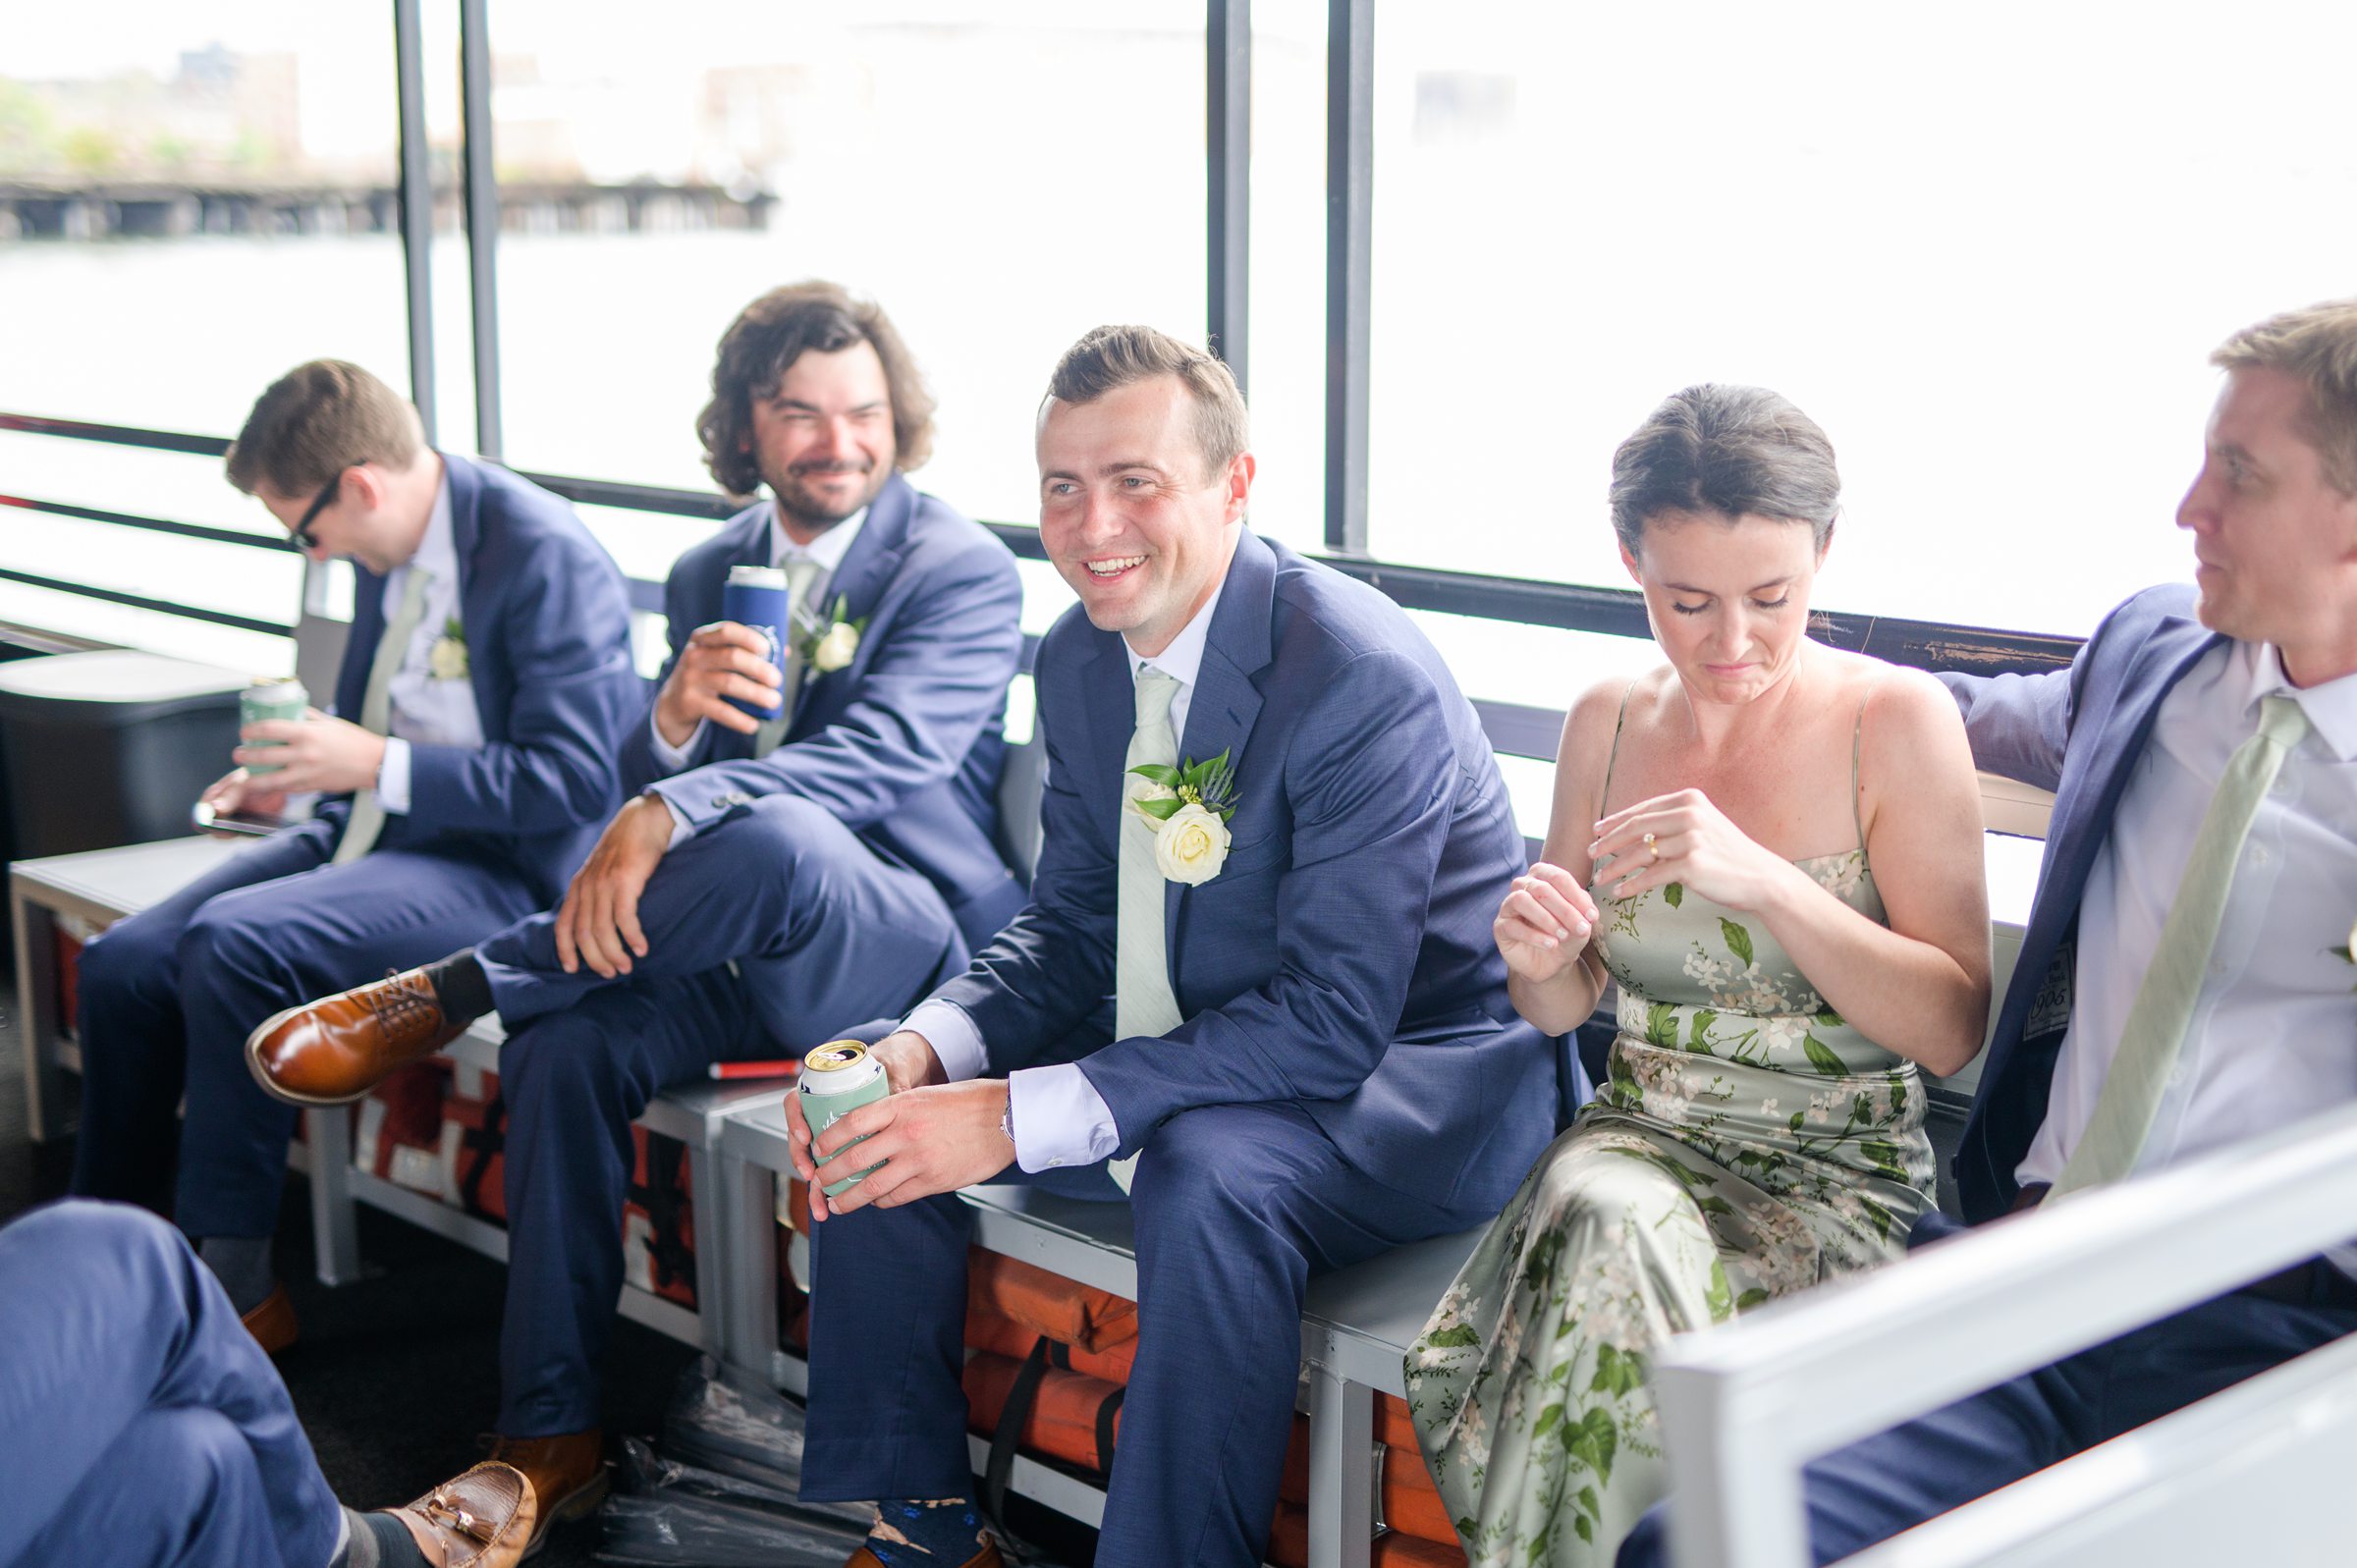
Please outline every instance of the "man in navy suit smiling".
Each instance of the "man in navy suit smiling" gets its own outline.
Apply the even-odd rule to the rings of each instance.
[[[895,1093],[828,1128],[818,1154],[870,1135],[856,1162],[884,1165],[832,1200],[816,1192],[808,1495],[885,1499],[857,1568],[987,1568],[1000,1560],[971,1510],[959,1376],[967,1217],[956,1189],[1015,1171],[1075,1196],[1130,1197],[1135,1213],[1141,1333],[1097,1557],[1101,1565],[1253,1564],[1262,1560],[1291,1417],[1305,1278],[1406,1241],[1471,1226],[1497,1212],[1553,1132],[1555,1070],[1550,1045],[1513,1014],[1490,928],[1496,902],[1524,856],[1500,774],[1475,714],[1429,644],[1389,599],[1244,528],[1254,466],[1239,391],[1216,358],[1145,327],[1091,332],[1058,365],[1038,424],[1043,544],[1081,601],[1045,637],[1035,671],[1048,764],[1042,857],[1028,905],[979,956],[876,1045]],[[797,1164],[811,1173],[806,1131],[796,1123]]]

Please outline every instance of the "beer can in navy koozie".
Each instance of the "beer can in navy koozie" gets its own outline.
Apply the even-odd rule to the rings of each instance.
[[[786,661],[785,648],[790,620],[790,591],[782,568],[740,564],[732,567],[724,588],[722,619],[747,626],[763,638],[767,646],[764,657],[783,673]],[[775,699],[763,706],[734,697],[724,699],[750,716],[761,719],[778,718],[782,704]]]
[[[827,1043],[811,1050],[802,1059],[797,1090],[804,1118],[814,1140],[835,1120],[859,1108],[884,1099],[891,1092],[883,1066],[860,1042],[846,1040]],[[824,1185],[824,1192],[831,1198],[881,1166],[880,1162]],[[817,1162],[821,1166],[844,1155],[865,1139],[858,1139]]]

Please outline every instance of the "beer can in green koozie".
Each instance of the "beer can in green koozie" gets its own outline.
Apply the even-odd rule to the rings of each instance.
[[[814,1141],[832,1122],[852,1110],[884,1099],[890,1092],[885,1070],[862,1043],[848,1040],[827,1043],[810,1051],[802,1059],[798,1090],[803,1115]],[[825,1194],[832,1198],[879,1167],[881,1162],[823,1186]],[[858,1139],[817,1162],[822,1166],[865,1139]]]
[[[309,695],[299,679],[289,678],[259,679],[245,689],[240,698],[240,728],[269,721],[301,721],[309,705]],[[281,764],[247,764],[247,774],[258,776],[281,771]],[[249,743],[256,746],[282,745],[281,741],[257,741]]]

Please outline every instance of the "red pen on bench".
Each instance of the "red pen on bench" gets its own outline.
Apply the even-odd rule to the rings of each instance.
[[[798,1059],[764,1059],[760,1060],[721,1061],[710,1063],[707,1075],[714,1080],[753,1079],[791,1077],[797,1074],[800,1066]]]

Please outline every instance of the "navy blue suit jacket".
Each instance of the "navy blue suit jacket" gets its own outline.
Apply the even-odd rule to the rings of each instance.
[[[1553,1045],[1513,1013],[1491,929],[1497,908],[1525,852],[1493,753],[1472,708],[1424,635],[1380,592],[1244,531],[1216,606],[1180,749],[1182,760],[1230,755],[1236,785],[1231,852],[1218,876],[1198,886],[1166,885],[1170,983],[1185,1022],[1166,1036],[1111,1040],[1078,1062],[1117,1119],[1123,1155],[1134,1153],[1166,1118],[1196,1106],[1283,1101],[1299,1103],[1361,1173],[1443,1206],[1494,1213],[1553,1135],[1557,1101]],[[994,1074],[1028,1066],[1097,1014],[1114,987],[1119,828],[1134,705],[1132,676],[1121,637],[1094,629],[1075,608],[1043,640],[1034,674],[1048,757],[1043,848],[1030,902],[969,969],[935,995],[963,1008],[981,1033]]]
[[[502,468],[444,453],[471,685],[485,741],[481,748],[412,744],[410,811],[388,817],[379,843],[387,847],[454,846],[515,867],[543,901],[555,902],[622,798],[615,759],[623,729],[640,708],[642,684],[630,658],[627,581],[567,502]],[[356,720],[384,623],[383,577],[356,565],[355,612],[336,685],[335,712]],[[340,835],[351,797],[336,796],[317,815]]]
[[[847,619],[868,621],[850,666],[832,673],[805,672],[785,741],[766,758],[752,758],[753,736],[706,724],[689,753],[689,769],[671,777],[652,752],[650,699],[624,744],[625,788],[657,791],[698,828],[770,793],[795,793],[824,806],[886,861],[926,877],[941,893],[970,947],[986,942],[1022,903],[1023,890],[997,847],[995,796],[1003,761],[1006,695],[1020,659],[1020,585],[1011,552],[986,530],[896,474],[887,481],[826,589],[827,604],[848,600]],[[672,665],[693,629],[719,620],[730,567],[772,563],[771,508],[751,506],[676,562],[665,590]]]
[[[1976,761],[1982,768],[2055,791],[2056,797],[2034,906],[1956,1159],[1955,1173],[1966,1219],[1977,1224],[2007,1212],[2018,1193],[2014,1175],[2045,1118],[2058,1050],[2068,1018],[2080,904],[2097,855],[2109,836],[2115,809],[2167,692],[2221,638],[2193,620],[2194,589],[2170,585],[2146,590],[2112,611],[2065,672],[1988,677],[1942,676],[1959,701]]]

